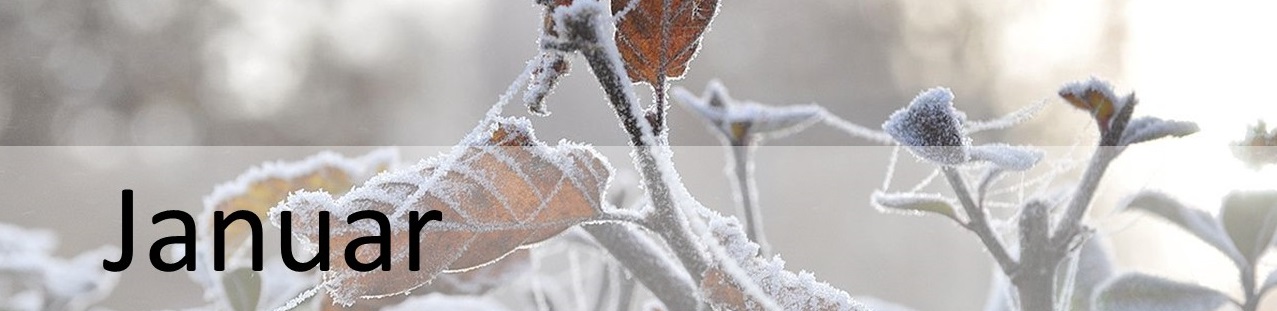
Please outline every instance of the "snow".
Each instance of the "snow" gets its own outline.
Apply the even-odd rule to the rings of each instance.
[[[909,149],[917,158],[943,165],[959,165],[969,161],[971,142],[963,125],[966,118],[964,114],[953,107],[953,94],[948,88],[936,87],[922,92],[906,107],[897,111],[891,115],[882,127],[892,138]]]

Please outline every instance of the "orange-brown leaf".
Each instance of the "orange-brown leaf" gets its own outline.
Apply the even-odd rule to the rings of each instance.
[[[321,153],[296,162],[268,162],[249,170],[238,177],[233,181],[219,186],[205,200],[205,214],[201,216],[204,224],[212,224],[212,212],[219,211],[227,214],[240,210],[251,211],[261,219],[265,218],[267,211],[286,198],[289,193],[300,190],[313,191],[322,190],[337,194],[344,193],[357,183],[361,182],[376,173],[388,169],[397,159],[397,154],[392,149],[381,149],[358,158],[346,158],[331,152]],[[235,250],[247,240],[248,226],[242,222],[236,222],[227,227],[225,247],[229,250]],[[211,231],[200,234],[200,237],[212,237]],[[211,247],[211,239],[200,245]],[[228,256],[232,256],[234,252],[227,252]],[[214,229],[210,226],[204,226],[209,230]]]
[[[702,36],[718,11],[719,0],[611,0],[613,15],[618,17],[615,41],[620,52],[631,80],[637,83],[644,82],[655,86],[665,77],[678,79],[683,76],[690,62],[698,51]]]
[[[357,298],[372,298],[403,293],[429,283],[441,272],[463,271],[491,263],[516,250],[550,238],[577,224],[596,218],[601,211],[600,199],[612,170],[590,147],[568,144],[552,147],[535,140],[525,120],[501,119],[491,131],[469,138],[450,154],[438,160],[421,164],[412,169],[380,175],[336,201],[324,193],[299,193],[293,195],[278,209],[294,211],[293,224],[305,242],[315,241],[317,225],[312,215],[328,209],[337,220],[359,210],[375,210],[392,216],[392,263],[390,271],[355,272],[348,267],[343,256],[346,244],[370,233],[340,221],[333,221],[330,254],[332,269],[323,276],[329,293],[337,303],[350,304]],[[410,211],[426,212],[432,210],[442,211],[442,221],[429,222],[421,233],[420,271],[409,271],[407,258],[410,235],[406,230]],[[375,247],[361,247],[357,253],[359,262],[370,262],[380,254]]]

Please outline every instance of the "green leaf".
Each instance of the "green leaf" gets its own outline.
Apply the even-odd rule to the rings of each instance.
[[[1136,273],[1132,273],[1117,277],[1098,289],[1093,305],[1098,311],[1170,310],[1193,311],[1206,311],[1215,310],[1224,304],[1230,301],[1229,297],[1218,291],[1197,285],[1182,283],[1150,275]]]
[[[936,213],[958,221],[956,203],[952,200],[938,194],[922,193],[885,193],[880,191],[876,191],[871,198],[872,203],[881,211],[888,212],[895,211],[910,214],[920,215],[926,213]]]
[[[1174,224],[1215,248],[1233,260],[1238,267],[1244,267],[1248,262],[1238,249],[1228,237],[1221,225],[1210,215],[1204,211],[1191,208],[1163,193],[1157,192],[1142,192],[1129,199],[1128,203],[1124,205],[1126,209],[1142,210],[1150,213]]]
[[[225,274],[223,281],[224,288],[228,302],[234,311],[251,311],[256,310],[260,299],[261,287],[261,280],[258,273],[248,268],[239,268]]]
[[[1240,252],[1249,262],[1254,263],[1272,243],[1275,229],[1277,225],[1277,191],[1254,191],[1248,192],[1239,191],[1228,194],[1225,198],[1220,217],[1227,233]]]

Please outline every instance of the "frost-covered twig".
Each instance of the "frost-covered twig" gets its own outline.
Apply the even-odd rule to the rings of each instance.
[[[970,190],[962,176],[955,167],[947,166],[942,168],[942,172],[952,187],[969,219],[963,226],[977,235],[1003,271],[1009,275],[1014,274],[1019,267],[1015,259],[1010,255],[1001,239],[994,230],[984,209],[973,200]]]
[[[694,310],[700,305],[695,293],[697,292],[691,277],[661,246],[636,227],[621,223],[584,224],[582,228],[588,232],[618,261],[631,271],[631,275],[637,279],[667,306],[675,310]]]
[[[668,148],[659,144],[658,138],[652,134],[654,128],[645,116],[634,93],[613,39],[614,30],[610,16],[606,11],[606,5],[587,1],[579,1],[569,6],[556,8],[554,14],[560,35],[583,55],[605,92],[623,127],[630,136],[630,142],[634,149],[633,156],[654,207],[649,224],[670,246],[694,280],[699,280],[703,272],[709,269],[710,263],[689,227],[686,216],[675,204],[665,177],[657,162],[656,148]]]

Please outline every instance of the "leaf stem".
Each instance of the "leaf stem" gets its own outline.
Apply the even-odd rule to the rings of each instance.
[[[964,209],[969,219],[963,226],[977,235],[993,257],[1003,272],[1009,276],[1014,274],[1019,267],[1017,262],[1008,253],[1002,241],[993,229],[984,210],[974,202],[965,181],[957,168],[950,166],[940,168],[953,189]]]
[[[733,163],[731,172],[734,178],[734,192],[740,214],[744,216],[746,236],[760,246],[759,254],[765,258],[771,256],[771,248],[764,233],[762,212],[757,202],[757,187],[753,173],[753,161],[754,145],[747,141],[735,141],[729,146]]]
[[[566,26],[581,40],[587,43],[579,49],[605,92],[622,126],[630,137],[630,143],[634,148],[632,155],[654,208],[649,226],[666,241],[695,281],[699,282],[704,272],[709,269],[710,263],[696,237],[690,228],[683,211],[676,205],[665,176],[660,167],[653,149],[667,146],[659,145],[660,140],[651,134],[653,127],[643,113],[630,86],[630,81],[621,62],[617,48],[609,39],[613,34],[612,29],[595,24],[600,21],[594,16],[579,16],[567,20]],[[610,22],[610,17],[605,20]]]

